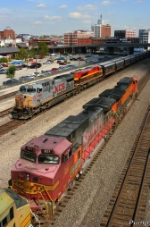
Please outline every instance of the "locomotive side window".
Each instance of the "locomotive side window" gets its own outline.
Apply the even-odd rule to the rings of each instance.
[[[0,223],[0,227],[4,227],[8,225],[6,224],[10,224],[8,223],[14,218],[14,214],[13,207],[11,207],[9,212],[7,216],[4,218],[3,219]]]
[[[29,161],[36,162],[36,155],[25,151],[23,149],[21,152],[21,158],[25,159]]]
[[[38,158],[38,163],[43,164],[43,163],[46,164],[50,164],[48,163],[54,164],[58,164],[59,162],[59,157],[55,155],[48,155],[50,156],[46,155],[40,155]]]
[[[37,88],[37,93],[38,93],[42,92],[42,88]]]
[[[50,86],[49,82],[46,82],[42,84],[43,88],[43,92],[44,91],[50,90]]]
[[[62,158],[62,162],[64,162],[69,159],[73,152],[72,149],[68,151],[67,154],[63,154]]]

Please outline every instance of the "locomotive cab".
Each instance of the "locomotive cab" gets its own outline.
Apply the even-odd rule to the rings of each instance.
[[[72,143],[67,140],[68,139],[62,138],[52,137],[46,136],[42,136],[32,140],[21,148],[20,159],[16,163],[11,172],[11,179],[12,189],[16,191],[23,196],[27,197],[27,199],[31,201],[36,200],[42,200],[43,202],[48,201],[53,202],[57,201],[61,199],[64,192],[69,186],[81,165],[81,153],[80,146],[76,147],[72,147]],[[35,208],[38,209],[38,207]]]
[[[18,93],[16,94],[15,99],[15,107],[12,113],[13,118],[26,119],[30,117],[32,117],[33,112],[33,108],[37,106],[39,101],[40,104],[40,99],[42,95],[42,85],[38,84],[26,84],[21,86]]]

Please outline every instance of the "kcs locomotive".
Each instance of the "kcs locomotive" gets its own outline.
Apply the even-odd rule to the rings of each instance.
[[[148,53],[143,52],[138,54],[130,55],[125,57],[121,57],[107,62],[101,63],[97,65],[93,65],[82,69],[79,69],[68,74],[65,74],[58,76],[51,80],[47,79],[40,81],[28,84],[22,85],[19,90],[19,93],[15,97],[15,106],[11,114],[14,119],[27,119],[40,112],[45,109],[49,108],[64,100],[69,97],[78,93],[82,90],[100,81],[107,76],[111,75],[124,68],[146,57]]]
[[[126,78],[121,79],[114,88],[102,92],[98,97],[91,100],[83,106],[83,111],[75,116],[70,116],[54,127],[48,130],[45,134],[33,139],[23,146],[21,147],[20,158],[11,170],[11,179],[9,182],[10,187],[19,194],[25,197],[29,202],[32,210],[42,212],[46,210],[50,216],[54,212],[55,204],[60,201],[68,188],[71,188],[74,183],[75,179],[79,177],[91,161],[93,157],[104,142],[107,135],[110,131],[118,122],[130,106],[137,95],[138,89],[138,82],[136,78],[124,77]]]

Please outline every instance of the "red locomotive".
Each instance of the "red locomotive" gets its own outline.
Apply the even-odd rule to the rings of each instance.
[[[38,210],[42,211],[44,204],[53,205],[62,199],[65,191],[73,185],[75,179],[78,178],[85,168],[91,162],[92,158],[96,153],[105,140],[106,135],[117,122],[117,121],[126,110],[127,106],[130,106],[131,102],[137,95],[138,87],[137,79],[127,77],[122,79],[121,79],[113,89],[106,90],[97,97],[86,103],[83,107],[84,110],[76,116],[70,116],[41,136],[32,140],[23,146],[21,148],[20,158],[14,166],[11,172],[11,181],[10,181],[12,189],[29,200],[32,210]]]

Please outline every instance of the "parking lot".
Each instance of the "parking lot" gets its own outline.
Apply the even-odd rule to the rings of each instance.
[[[59,73],[60,74],[58,75],[63,74],[67,71],[72,71],[79,67],[79,68],[82,67],[86,66],[90,64],[95,64],[100,62],[102,62],[97,59],[104,59],[101,61],[105,61],[110,59],[112,57],[105,56],[101,56],[101,57],[97,54],[93,55],[89,54],[84,55],[79,54],[81,55],[74,55],[72,56],[72,60],[68,60],[69,64],[65,65],[61,64],[58,63],[58,59],[54,59],[56,60],[52,63],[50,62],[46,64],[44,63],[46,62],[51,58],[48,56],[43,59],[37,59],[33,61],[39,63],[42,65],[42,66],[38,68],[24,68],[15,72],[15,79],[19,80],[19,83],[29,82],[30,81],[34,81],[34,79],[44,78],[44,76],[51,76]],[[0,87],[1,89],[4,87],[3,84],[4,81],[8,81],[10,79],[8,78],[7,78],[6,74],[0,74]],[[74,66],[74,68],[66,68],[70,65]],[[51,73],[47,73],[43,73],[43,71],[47,71],[49,72],[51,69]],[[77,60],[77,58],[80,58],[80,60]],[[31,61],[30,63],[27,65],[31,65]],[[57,70],[59,67],[59,71]],[[6,84],[5,87],[7,86]]]
[[[18,79],[24,76],[30,76],[34,74],[34,76],[37,72],[37,75],[42,74],[43,71],[59,68],[59,67],[63,69],[64,66],[65,68],[65,65],[59,65],[59,62],[58,64],[56,59],[53,63],[45,64],[43,64],[43,63],[49,59],[49,57],[47,57],[45,58],[41,60],[42,59],[37,59],[37,62],[42,64],[42,65],[40,68],[24,68],[20,70],[17,70],[15,73],[15,79],[20,80]],[[69,61],[71,65],[74,65],[75,67],[86,66],[86,62],[84,61]],[[10,79],[8,78],[7,78],[6,74],[0,74],[0,86],[2,86],[4,81],[6,81]],[[64,74],[64,70],[60,70],[61,75],[63,72]],[[53,70],[53,73],[55,73],[55,70]],[[77,55],[76,57],[78,57]],[[29,64],[30,66],[30,63]]]

